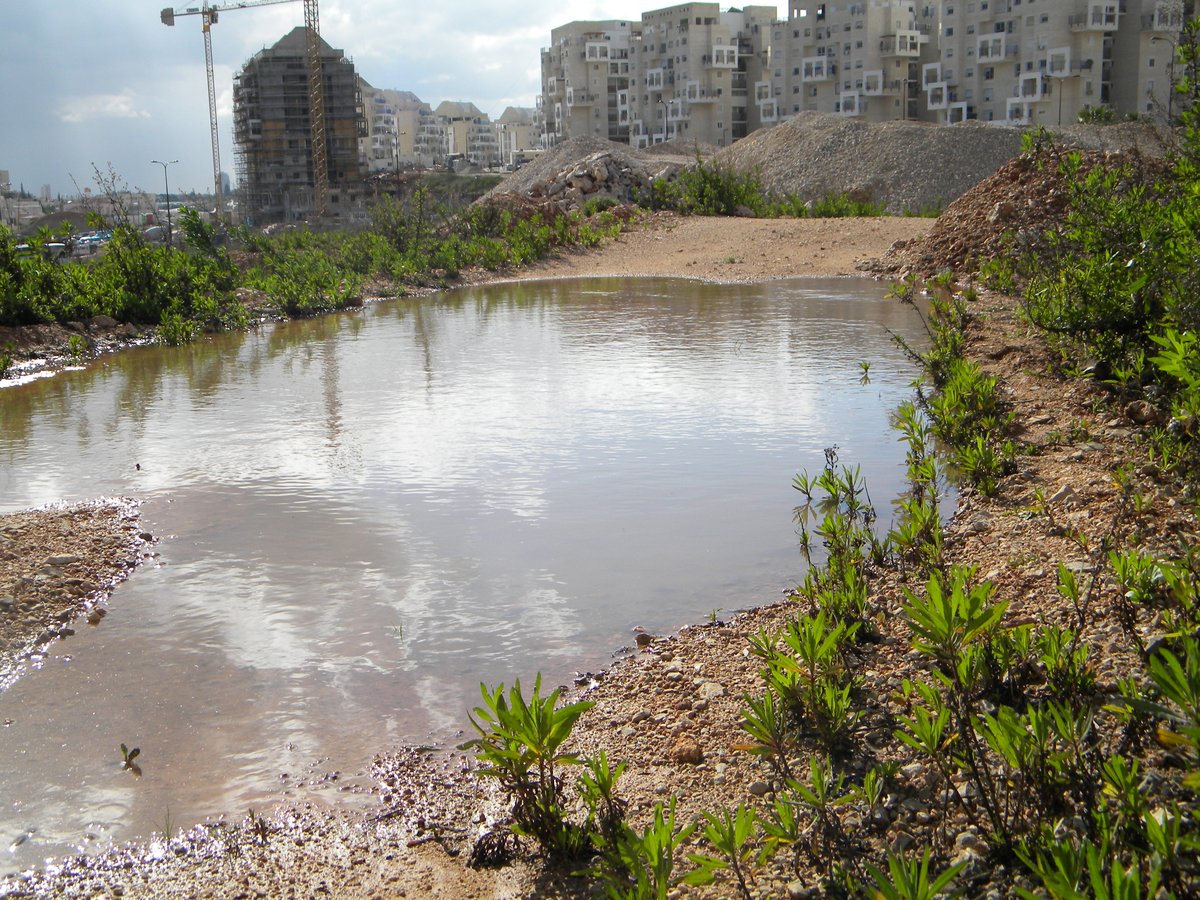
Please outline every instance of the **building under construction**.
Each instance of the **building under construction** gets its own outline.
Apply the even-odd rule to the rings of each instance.
[[[250,58],[234,81],[234,142],[242,219],[252,224],[302,220],[314,214],[315,202],[306,35],[304,27],[297,27],[273,46]],[[346,215],[362,205],[363,166],[358,141],[367,134],[359,81],[352,62],[321,39],[320,52],[324,97],[325,138],[331,214]]]

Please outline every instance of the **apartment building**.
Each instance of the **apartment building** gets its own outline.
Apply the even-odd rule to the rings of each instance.
[[[374,88],[360,77],[359,81],[367,127],[367,136],[363,138],[361,155],[365,160],[368,173],[395,172],[416,166],[426,167],[434,165],[444,155],[441,151],[444,139],[421,140],[429,130],[441,138],[442,130],[436,127],[436,119],[429,105],[409,91]]]
[[[778,63],[773,69],[774,83],[780,89],[779,106],[784,117],[808,110],[834,113],[873,122],[923,117],[919,94],[921,63],[933,60],[927,7],[919,7],[915,0],[861,0],[849,3],[814,3],[807,0],[790,0],[787,21],[774,26],[773,37]]]
[[[444,134],[445,158],[449,160],[462,160],[469,164],[483,168],[490,168],[499,165],[499,145],[496,129],[488,116],[477,108],[474,103],[457,101],[443,101],[434,111],[434,115]]]
[[[234,79],[234,139],[242,216],[257,224],[304,219],[315,209],[305,28],[297,27],[273,46],[253,56]],[[324,89],[325,124],[331,212],[344,213],[358,205],[363,195],[362,177],[365,166],[360,158],[360,139],[368,137],[358,77],[350,60],[322,40],[320,52]]]
[[[500,161],[503,166],[512,167],[525,160],[540,148],[541,124],[536,109],[523,107],[507,107],[495,123]]]
[[[543,92],[538,102],[546,122],[543,139],[547,145],[578,134],[602,134],[640,146],[683,137],[720,145],[804,111],[821,111],[872,122],[916,118],[950,125],[967,119],[1052,126],[1074,122],[1085,107],[1109,107],[1117,116],[1134,115],[1171,119],[1174,109],[1175,51],[1190,3],[1174,0],[789,0],[786,19],[778,20],[775,6],[721,10],[715,3],[684,4],[643,13],[640,22],[574,22],[552,31],[552,46],[542,52]]]
[[[543,146],[551,146],[569,137],[592,135],[641,146],[678,138],[723,145],[779,118],[768,88],[772,27],[778,13],[775,6],[755,6],[721,12],[718,3],[689,3],[644,13],[639,22],[614,20],[573,22],[551,30],[551,46],[542,50],[542,94],[537,104],[543,118]],[[751,99],[756,89],[764,93],[762,105]]]
[[[630,85],[631,55],[635,37],[640,34],[640,23],[612,20],[608,21],[577,21],[552,29],[551,46],[541,51],[541,94],[538,103],[542,127],[541,145],[550,147],[567,138],[584,135],[600,136],[617,142],[627,142],[629,134],[629,107],[618,105],[618,98]]]
[[[844,3],[791,0],[787,25],[775,28],[777,58],[784,59],[783,96],[792,98],[790,112],[812,109],[874,121],[896,118],[921,118],[948,125],[970,119],[1051,126],[1074,122],[1085,107],[1109,106],[1117,115],[1169,115],[1174,46],[1183,23],[1183,0],[941,0],[860,0]]]
[[[643,13],[640,34],[634,41],[629,95],[618,99],[618,107],[629,107],[630,143],[638,147],[673,139],[693,140],[724,146],[762,126],[762,108],[750,99],[769,69],[771,26],[778,14],[776,7],[752,6],[721,12],[717,3],[689,3]],[[767,105],[768,122],[774,122],[773,106]]]

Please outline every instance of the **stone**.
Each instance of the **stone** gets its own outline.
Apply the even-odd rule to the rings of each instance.
[[[71,565],[80,561],[80,557],[73,555],[56,555],[50,557],[46,563],[50,566],[58,567]]]
[[[1073,488],[1068,485],[1062,485],[1048,498],[1050,503],[1059,503],[1068,504],[1072,503],[1077,499],[1077,495]]]
[[[757,780],[748,785],[748,790],[753,796],[762,797],[771,792],[770,785],[766,782],[761,780]]]
[[[726,695],[726,688],[717,682],[705,681],[699,687],[698,693],[703,700],[709,700]]]
[[[915,843],[914,837],[906,831],[901,830],[896,833],[889,845],[890,852],[895,855],[901,855]]]
[[[635,724],[651,719],[652,715],[648,710],[640,710],[631,717],[631,722]]]
[[[1160,415],[1153,404],[1146,400],[1133,400],[1124,409],[1125,416],[1136,424],[1144,426],[1156,424]]]
[[[654,636],[645,632],[638,632],[635,636],[635,642],[639,648],[644,649],[650,645],[654,641]]]
[[[703,750],[694,739],[684,735],[680,735],[667,754],[672,761],[681,763],[694,764],[702,762],[704,758]]]

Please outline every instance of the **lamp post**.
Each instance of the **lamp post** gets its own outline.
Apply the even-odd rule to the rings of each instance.
[[[168,248],[172,247],[172,229],[169,186],[167,174],[167,166],[178,163],[178,159],[167,162],[152,159],[152,163],[162,165],[164,173],[164,191],[166,200],[167,218],[167,223],[168,229],[166,238]]]
[[[1175,40],[1159,36],[1150,37],[1151,44],[1161,42],[1169,44],[1171,54],[1167,67],[1168,78],[1167,91],[1167,108],[1166,123],[1169,127],[1172,123],[1173,109],[1173,96],[1175,92],[1174,73],[1175,62],[1178,54],[1178,48]]]

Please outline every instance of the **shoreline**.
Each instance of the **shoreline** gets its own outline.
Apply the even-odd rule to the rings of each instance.
[[[470,869],[463,863],[476,837],[505,811],[499,796],[475,774],[469,753],[401,747],[378,755],[371,772],[379,786],[379,810],[371,815],[281,806],[273,815],[230,825],[198,826],[183,834],[69,860],[56,872],[0,879],[0,896],[58,891],[146,897],[308,894],[321,887],[337,896],[577,897],[578,884],[542,871],[527,857],[501,869]],[[983,290],[970,306],[965,353],[999,379],[1022,448],[1015,474],[1006,476],[992,499],[965,488],[945,535],[948,560],[976,565],[1010,603],[1009,618],[1069,623],[1073,609],[1056,591],[1057,562],[1084,572],[1092,564],[1086,546],[1099,546],[1122,503],[1112,472],[1143,455],[1137,427],[1101,404],[1103,393],[1090,383],[1061,378],[1043,342],[1020,323],[1014,299]],[[784,599],[748,610],[725,622],[688,626],[671,636],[654,636],[643,651],[614,662],[595,680],[568,693],[595,702],[572,733],[571,749],[588,755],[600,750],[629,764],[619,792],[631,801],[629,820],[641,829],[655,803],[677,797],[679,822],[689,822],[702,811],[770,800],[772,789],[769,769],[739,748],[741,697],[761,692],[757,659],[746,652],[748,636],[796,612],[796,603]],[[784,271],[764,277],[805,277],[768,254],[781,238],[758,220],[681,220],[633,231],[598,250],[540,264],[509,280],[635,275],[713,278],[738,269],[748,275],[776,264]],[[937,784],[891,737],[900,683],[922,664],[911,658],[901,609],[905,601],[903,573],[887,571],[873,584],[870,601],[878,616],[880,639],[856,651],[870,710],[863,742],[874,757],[902,767],[896,796],[921,807]],[[1176,533],[1200,542],[1200,527],[1172,485],[1146,465],[1128,476],[1145,501],[1134,524],[1145,531],[1147,551],[1172,545]],[[944,823],[952,855],[983,896],[992,882],[1003,890],[1005,871],[988,869],[986,836],[963,817]],[[1106,686],[1141,663],[1107,616],[1096,616],[1081,636],[1093,649],[1099,683]],[[898,801],[878,820],[859,822],[863,840],[884,847],[920,846],[927,836],[902,815]],[[816,896],[818,882],[779,861],[760,872],[759,896]],[[905,223],[912,235],[874,234],[868,253],[832,264],[826,251],[821,275],[857,274],[855,262],[882,255],[894,242],[928,229],[930,220],[885,220]],[[732,885],[687,889],[687,896],[726,897]],[[828,249],[840,219],[808,236]],[[711,228],[720,242],[705,246],[697,236]],[[1100,592],[1101,610],[1112,604],[1107,583]],[[851,257],[849,236],[836,249]]]

